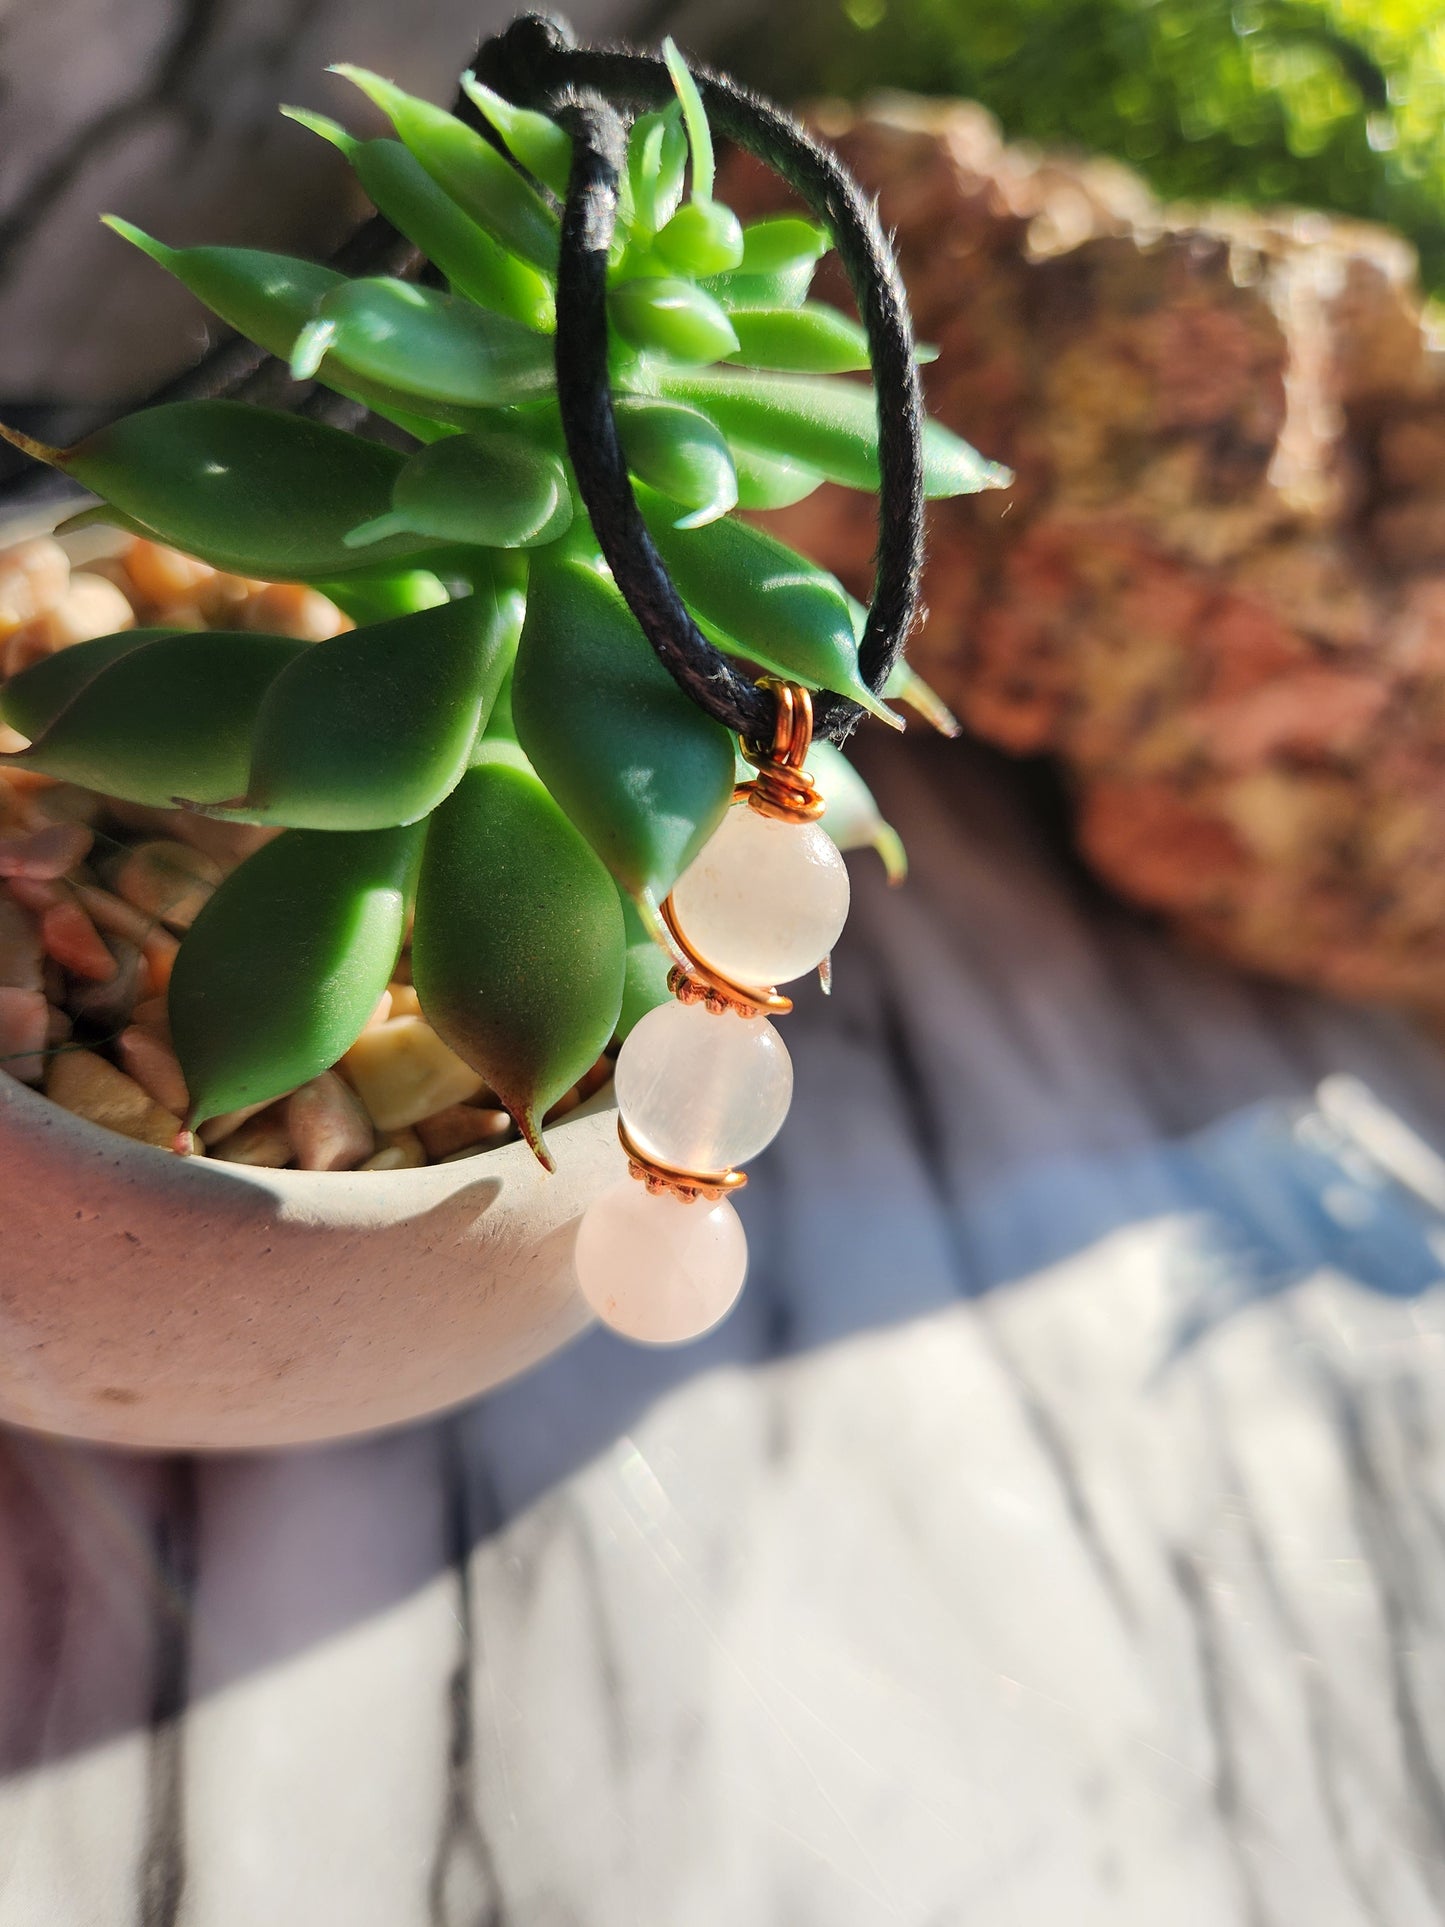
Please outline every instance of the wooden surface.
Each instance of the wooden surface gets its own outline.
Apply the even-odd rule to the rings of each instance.
[[[755,1272],[738,1314],[704,1346],[651,1355],[594,1334],[521,1383],[443,1423],[329,1452],[246,1460],[139,1462],[15,1436],[0,1449],[0,1918],[7,1927],[373,1927],[652,1927],[1425,1927],[1445,1915],[1445,1174],[1445,1076],[1434,1052],[1393,1021],[1247,983],[1177,953],[1089,892],[1035,826],[1012,773],[957,747],[875,745],[869,769],[914,855],[913,883],[891,896],[863,859],[835,997],[789,1020],[799,1097],[745,1199]]]

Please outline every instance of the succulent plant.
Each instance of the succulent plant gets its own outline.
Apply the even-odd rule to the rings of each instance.
[[[102,498],[90,517],[165,541],[229,572],[321,586],[359,626],[318,644],[256,634],[135,631],[80,644],[15,676],[0,694],[0,718],[32,740],[11,762],[138,803],[185,807],[283,829],[219,889],[183,942],[169,993],[172,1029],[199,1121],[277,1096],[332,1064],[357,1036],[390,977],[411,918],[415,989],[433,1028],[487,1079],[545,1161],[538,1120],[618,1032],[666,994],[653,939],[658,905],[730,805],[737,742],[668,676],[611,580],[574,487],[556,401],[552,345],[559,193],[567,183],[571,142],[561,127],[465,78],[464,88],[495,139],[370,73],[339,68],[390,120],[394,137],[359,140],[319,115],[292,115],[344,152],[373,203],[432,263],[427,283],[367,276],[250,249],[166,246],[118,219],[110,221],[243,335],[400,430],[401,448],[305,417],[221,399],[146,407],[62,451],[10,437]],[[610,370],[623,446],[651,536],[701,631],[737,660],[889,714],[858,674],[858,609],[834,578],[732,512],[794,503],[825,481],[876,488],[878,431],[871,389],[839,377],[868,370],[868,341],[855,322],[806,298],[827,234],[792,216],[744,225],[715,198],[708,124],[686,67],[670,52],[677,102],[635,120],[609,277]],[[928,494],[959,495],[1002,479],[970,447],[931,423],[924,438]]]

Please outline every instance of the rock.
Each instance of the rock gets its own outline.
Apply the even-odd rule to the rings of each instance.
[[[125,938],[109,938],[106,946],[115,962],[114,974],[105,982],[89,982],[73,988],[67,1001],[70,1014],[84,1027],[111,1038],[128,1025],[144,984],[148,987],[143,951]]]
[[[385,1171],[423,1167],[428,1162],[425,1148],[414,1130],[379,1133],[376,1140],[378,1149],[358,1168],[369,1171]]]
[[[512,1119],[505,1111],[466,1104],[448,1106],[417,1122],[415,1128],[417,1136],[430,1159],[439,1160],[461,1149],[503,1142],[513,1131]]]
[[[53,880],[66,875],[81,863],[89,853],[94,839],[90,829],[79,823],[54,823],[24,835],[0,837],[0,877],[23,877],[44,880]]]
[[[141,1086],[98,1054],[88,1050],[70,1049],[61,1052],[50,1061],[45,1083],[46,1094],[63,1108],[131,1138],[173,1151],[184,1137],[180,1118],[153,1101]]]
[[[117,585],[100,575],[77,571],[60,601],[14,630],[5,647],[4,674],[11,677],[42,658],[80,642],[135,627],[135,616],[129,600]]]
[[[36,991],[42,988],[43,949],[39,922],[31,913],[5,894],[0,894],[0,986]]]
[[[369,1116],[353,1090],[337,1074],[327,1071],[296,1090],[284,1103],[283,1114],[298,1168],[311,1171],[348,1171],[370,1157],[374,1149],[374,1132]]]
[[[261,1112],[228,1134],[209,1154],[219,1160],[256,1167],[281,1169],[290,1164],[294,1154],[290,1136],[279,1108],[262,1107]]]
[[[50,1012],[43,991],[35,989],[0,986],[0,1069],[21,1082],[36,1085],[41,1083],[45,1075],[45,1052],[49,1037]]]
[[[212,858],[182,841],[156,840],[139,843],[130,849],[112,873],[111,880],[117,894],[134,907],[178,930],[186,930],[224,877],[223,867]]]
[[[405,1016],[363,1032],[341,1061],[345,1073],[378,1130],[389,1131],[416,1125],[451,1105],[463,1103],[483,1089],[484,1079],[450,1050],[421,1017]]]
[[[326,640],[354,626],[329,599],[318,591],[298,584],[266,584],[249,598],[241,613],[241,624],[247,629],[309,641]]]
[[[1165,914],[1187,935],[1253,968],[1348,994],[1445,1005],[1445,374],[1424,315],[1409,248],[1387,231],[1326,216],[1166,209],[1117,165],[1063,160],[1008,146],[976,106],[898,101],[867,114],[828,109],[820,123],[894,232],[919,334],[942,350],[923,376],[932,412],[1018,476],[1012,490],[932,506],[924,598],[930,617],[910,649],[915,666],[976,732],[1013,753],[1054,756],[1069,777],[1085,854],[1119,892]],[[871,499],[828,487],[769,523],[865,597],[876,530]],[[777,186],[741,163],[720,191],[751,213],[780,205]]]
[[[189,1109],[189,1094],[180,1064],[168,1042],[149,1025],[140,1021],[141,1006],[132,1013],[134,1021],[117,1037],[116,1049],[122,1068],[159,1104],[183,1118]]]
[[[5,637],[62,601],[70,584],[70,561],[62,545],[47,535],[18,542],[0,553],[0,637]]]

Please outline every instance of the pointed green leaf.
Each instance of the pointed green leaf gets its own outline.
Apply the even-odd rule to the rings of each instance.
[[[660,399],[640,396],[617,396],[615,406],[619,435],[631,473],[686,510],[682,526],[700,526],[728,512],[738,501],[738,482],[728,445],[715,425],[700,411]]]
[[[356,140],[325,117],[292,107],[281,112],[336,144],[346,154],[364,191],[383,215],[425,254],[446,278],[454,291],[482,306],[531,328],[550,332],[556,323],[552,287],[543,273],[508,250],[464,212],[399,141],[388,139]]]
[[[546,114],[519,107],[480,82],[470,70],[462,75],[461,86],[483,117],[495,129],[514,158],[559,196],[566,193],[572,160],[571,136]]]
[[[729,518],[689,532],[675,529],[668,505],[648,490],[639,489],[639,502],[656,546],[683,599],[720,648],[788,678],[845,695],[896,727],[896,720],[867,687],[858,673],[856,641],[848,598],[835,578],[760,529]]]
[[[446,438],[410,457],[394,483],[392,519],[402,527],[440,539],[491,548],[526,548],[558,538],[572,522],[573,507],[566,468],[558,456],[519,435],[477,433]]]
[[[287,667],[270,686],[256,716],[248,791],[236,810],[250,820],[320,830],[361,831],[414,822],[434,809],[459,781],[511,658],[505,643],[505,609],[495,598],[481,593],[316,643]]]
[[[621,904],[608,873],[513,746],[494,741],[429,821],[412,944],[413,977],[424,1013],[448,1045],[488,1080],[543,1163],[552,1166],[539,1132],[541,1116],[596,1060],[613,1034],[621,1005],[625,944]]]
[[[420,404],[470,408],[517,403],[547,393],[555,381],[551,340],[500,315],[488,313],[468,301],[395,279],[376,277],[344,282],[322,299],[296,350],[308,349],[303,363],[293,355],[293,371],[303,379],[324,356],[355,376]]]
[[[296,336],[326,294],[345,284],[345,276],[336,270],[291,256],[254,249],[205,246],[173,249],[116,216],[106,216],[103,223],[154,259],[227,324],[274,355],[288,359]]]
[[[664,110],[640,116],[633,124],[628,147],[628,177],[635,229],[643,239],[655,233],[664,226],[678,207],[683,191],[688,154],[687,138],[682,125],[680,104],[675,100]]]
[[[738,487],[738,507],[749,510],[767,510],[791,506],[812,494],[824,481],[822,474],[791,458],[766,455],[739,442],[731,442],[730,446]]]
[[[679,273],[701,277],[726,272],[739,266],[743,252],[743,230],[734,212],[719,202],[694,200],[679,208],[655,237],[655,252],[662,262]]]
[[[39,660],[0,685],[0,721],[33,740],[42,735],[71,701],[101,670],[149,642],[176,632],[154,627],[124,631],[78,643]]]
[[[827,804],[822,825],[841,851],[849,851],[865,847],[874,849],[882,859],[890,883],[899,884],[905,879],[908,867],[906,851],[898,832],[884,819],[868,785],[844,753],[833,744],[822,740],[813,743],[806,764]]]
[[[706,202],[711,199],[715,171],[711,132],[699,90],[675,42],[668,36],[662,43],[662,53],[680,103],[691,155],[692,169],[692,195],[695,200]]]
[[[534,560],[512,692],[512,712],[519,742],[549,790],[626,890],[659,902],[724,816],[734,788],[731,736],[686,697],[656,656],[612,583],[579,561],[543,554]]]
[[[668,276],[651,276],[623,282],[613,287],[609,296],[609,317],[618,334],[632,347],[665,355],[675,362],[697,366],[715,361],[736,351],[737,337],[725,312],[711,296],[690,281]]]
[[[89,678],[30,747],[0,763],[35,770],[135,803],[169,808],[179,796],[215,803],[245,788],[252,728],[266,690],[287,665],[314,646],[288,638],[237,632],[168,632],[124,653]]]
[[[686,371],[663,368],[657,381],[662,394],[691,403],[710,415],[730,441],[737,439],[767,454],[798,459],[839,484],[874,492],[879,487],[877,405],[871,387],[846,382],[706,369]],[[924,429],[925,491],[931,500],[1010,485],[1010,470],[987,461],[962,440],[932,421]]]
[[[730,312],[751,307],[771,308],[796,306],[806,298],[817,264],[830,245],[824,229],[793,216],[772,217],[749,225],[743,231],[743,253],[737,268],[710,278],[707,285]]]
[[[167,996],[172,1034],[192,1099],[191,1124],[282,1095],[334,1064],[361,1032],[392,975],[400,951],[423,838],[421,826],[353,834],[291,830],[264,846],[228,877],[203,908],[181,944]]]
[[[765,308],[729,311],[739,347],[732,359],[742,365],[764,369],[824,374],[865,371],[872,366],[866,332],[855,322],[825,305],[808,303],[796,308]]]
[[[409,94],[392,83],[368,71],[342,63],[331,70],[352,81],[389,117],[397,135],[429,175],[468,215],[514,253],[544,269],[555,270],[558,247],[558,224],[555,215],[505,156],[480,135],[444,109]]]
[[[344,539],[351,528],[390,509],[392,487],[405,459],[394,450],[303,417],[229,401],[191,401],[161,405],[125,417],[63,451],[28,447],[105,499],[130,526],[235,574],[302,581],[348,574],[395,558],[419,556],[432,546],[427,539],[407,534],[358,555]]]

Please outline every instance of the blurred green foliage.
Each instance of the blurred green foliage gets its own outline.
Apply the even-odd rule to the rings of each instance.
[[[1391,223],[1416,242],[1427,287],[1445,293],[1445,9],[1440,0],[1241,0],[1232,8],[1222,0],[816,0],[791,23],[786,54],[754,41],[740,61],[768,84],[795,92],[859,94],[880,86],[971,96],[995,112],[1009,136],[1077,145],[1127,161],[1165,197],[1298,203]]]

